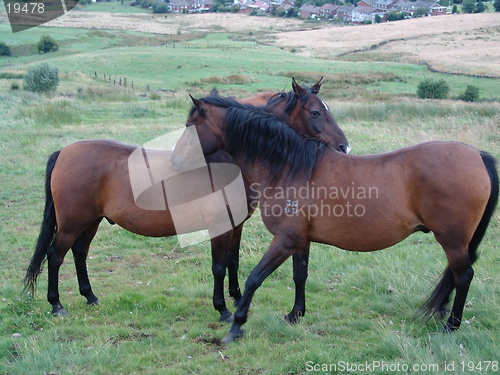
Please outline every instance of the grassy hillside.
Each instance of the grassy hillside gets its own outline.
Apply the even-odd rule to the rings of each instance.
[[[288,326],[280,318],[291,309],[294,294],[290,260],[275,272],[255,294],[245,337],[227,348],[217,344],[229,327],[217,321],[219,315],[211,306],[212,285],[210,248],[208,243],[181,249],[176,238],[155,239],[137,236],[103,222],[91,248],[88,266],[93,289],[103,303],[91,308],[80,295],[70,254],[61,269],[61,298],[71,315],[54,319],[45,298],[47,273],[44,269],[34,302],[20,296],[22,280],[38,234],[44,200],[43,191],[45,162],[50,153],[78,140],[106,137],[140,145],[184,124],[190,104],[187,92],[200,97],[216,86],[224,95],[247,96],[261,90],[290,90],[291,75],[308,84],[325,75],[322,94],[357,154],[385,151],[428,140],[461,140],[500,157],[500,107],[496,80],[436,74],[419,65],[326,60],[301,56],[290,51],[246,41],[248,35],[218,34],[158,35],[113,31],[42,28],[15,34],[4,33],[7,43],[27,52],[0,60],[0,148],[0,238],[4,239],[0,248],[0,374],[184,374],[309,374],[316,364],[332,364],[345,367],[319,373],[385,374],[395,372],[375,365],[420,367],[436,365],[442,375],[454,364],[454,373],[498,373],[489,361],[498,361],[500,330],[498,324],[500,273],[500,216],[497,210],[484,240],[464,314],[466,321],[458,332],[447,336],[438,332],[443,322],[435,318],[424,322],[417,313],[446,264],[444,253],[431,235],[417,234],[388,250],[367,254],[351,253],[315,243],[312,248],[307,293],[308,312],[297,326]],[[60,67],[61,83],[55,96],[48,97],[10,88],[15,81],[23,86],[21,78],[13,78],[41,60]],[[241,284],[262,255],[272,238],[256,214],[246,225],[241,252]],[[415,94],[417,83],[425,77],[444,78],[452,89],[451,96],[458,96],[470,84],[480,87],[481,103],[467,103],[456,100],[417,100]],[[28,49],[44,32],[61,41],[60,51],[44,55],[32,54]],[[110,84],[109,78],[127,77],[128,89]],[[358,366],[367,362],[372,365],[371,372]]]

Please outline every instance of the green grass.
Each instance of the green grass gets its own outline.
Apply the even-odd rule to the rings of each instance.
[[[131,1],[127,0],[122,2],[120,1],[106,2],[99,2],[86,4],[85,6],[79,6],[78,10],[89,12],[100,12],[123,13],[151,13],[151,10],[146,9],[139,6],[130,6]]]
[[[43,189],[45,164],[49,153],[81,139],[106,138],[141,144],[183,125],[191,103],[186,93],[203,96],[216,84],[224,95],[250,95],[260,90],[290,90],[291,75],[310,83],[325,75],[321,96],[326,100],[357,154],[381,152],[428,140],[461,140],[500,157],[500,106],[497,101],[469,103],[453,100],[433,101],[415,99],[414,91],[420,79],[430,75],[423,67],[390,63],[358,63],[304,58],[285,51],[229,38],[221,33],[174,47],[134,45],[119,32],[97,36],[84,32],[76,44],[70,43],[55,54],[22,56],[15,59],[0,59],[0,72],[22,72],[29,64],[44,60],[61,68],[61,84],[54,98],[9,89],[12,82],[20,78],[0,78],[0,237],[3,241],[0,250],[0,373],[13,374],[262,374],[308,374],[306,364],[337,364],[342,361],[356,364],[375,361],[413,365],[437,364],[444,375],[443,365],[498,360],[500,333],[498,325],[500,261],[498,255],[500,222],[497,210],[484,240],[464,315],[467,320],[456,334],[439,334],[443,322],[434,318],[425,323],[417,313],[446,264],[444,253],[431,235],[416,234],[390,249],[373,253],[352,253],[313,243],[306,294],[308,311],[297,326],[289,326],[280,318],[291,309],[294,295],[290,260],[266,280],[254,297],[244,338],[225,348],[217,344],[230,327],[218,322],[218,314],[211,305],[212,285],[210,248],[208,243],[180,249],[175,238],[156,239],[137,236],[104,222],[93,243],[88,261],[91,283],[102,304],[91,308],[79,294],[70,253],[60,271],[60,296],[71,315],[60,319],[49,316],[50,306],[45,300],[47,273],[41,274],[38,293],[32,302],[21,296],[22,280],[38,234],[44,201]],[[272,238],[256,213],[246,225],[242,241],[240,280],[242,284],[267,248]],[[483,96],[499,94],[493,88],[496,81],[466,77],[444,77],[455,92],[471,83],[481,88]],[[92,75],[96,72],[124,76],[135,83],[135,90],[117,87]],[[161,99],[138,96],[147,84]],[[31,44],[37,35],[23,36],[24,32],[9,37]],[[496,373],[489,371],[455,369],[455,373]],[[75,30],[56,30],[71,40],[76,34]],[[235,83],[235,74],[253,78]],[[391,372],[378,369],[372,373],[382,374]],[[236,49],[228,55],[227,44]],[[349,373],[362,374],[370,372],[358,370]],[[98,45],[112,47],[100,50]]]

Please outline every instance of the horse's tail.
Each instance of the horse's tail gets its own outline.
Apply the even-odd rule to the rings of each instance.
[[[484,164],[490,178],[491,185],[489,198],[485,210],[478,226],[469,244],[468,248],[471,265],[478,259],[477,249],[480,243],[483,238],[489,223],[497,205],[499,196],[499,178],[495,158],[487,152],[481,151],[480,153]],[[437,313],[444,313],[443,309],[449,300],[450,295],[455,286],[454,281],[453,274],[449,265],[443,273],[438,284],[424,305],[426,315],[431,316]]]
[[[46,174],[45,189],[46,199],[41,230],[37,242],[34,253],[24,279],[24,290],[32,295],[34,294],[36,287],[36,282],[38,277],[41,272],[41,267],[46,258],[48,249],[50,246],[54,238],[56,230],[56,220],[55,211],[51,188],[51,177],[57,159],[61,151],[56,151],[49,157],[46,168]]]

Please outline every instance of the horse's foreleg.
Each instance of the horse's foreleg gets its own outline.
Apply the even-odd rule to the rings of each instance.
[[[310,246],[310,242],[308,242],[306,248],[302,251],[293,255],[293,278],[295,285],[295,303],[290,313],[285,316],[285,320],[291,324],[298,322],[299,318],[305,315],[306,308],[305,303],[305,286],[308,275],[308,267]]]
[[[253,296],[255,292],[266,278],[273,272],[289,257],[295,252],[297,247],[297,242],[285,235],[282,236],[276,236],[273,240],[270,247],[257,265],[250,274],[246,282],[244,292],[234,316],[234,322],[229,332],[221,342],[228,343],[242,336],[243,334],[242,326],[247,320],[248,312]]]
[[[91,242],[97,231],[100,220],[93,225],[78,237],[72,247],[79,287],[80,294],[86,298],[89,305],[97,305],[99,302],[98,298],[93,293],[88,275],[86,260]]]
[[[243,226],[242,224],[234,228],[232,237],[231,244],[229,251],[228,271],[229,283],[229,292],[230,296],[234,299],[235,306],[238,306],[240,300],[242,296],[239,285],[238,277],[239,261],[239,254],[242,232]]]
[[[212,271],[214,280],[213,295],[213,306],[220,314],[220,321],[224,321],[231,322],[233,318],[232,314],[227,308],[224,296],[224,281],[226,274],[226,270],[228,263],[229,251],[229,247],[232,235],[232,231],[211,239],[212,255]]]

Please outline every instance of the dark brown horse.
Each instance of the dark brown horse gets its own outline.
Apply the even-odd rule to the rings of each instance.
[[[252,297],[262,282],[290,256],[307,259],[308,241],[328,244],[350,251],[374,251],[392,246],[417,231],[432,232],[446,254],[448,266],[426,305],[428,314],[444,312],[452,290],[456,290],[451,314],[443,330],[452,331],[460,326],[466,297],[474,273],[472,266],[477,256],[476,250],[485,232],[498,200],[498,175],[493,157],[466,144],[455,142],[429,142],[382,154],[359,156],[351,156],[329,149],[323,141],[303,137],[278,119],[262,115],[254,111],[226,104],[193,99],[195,105],[187,122],[188,127],[196,127],[203,152],[208,155],[220,149],[228,151],[249,181],[252,192],[251,197],[259,202],[263,222],[274,237],[269,248],[247,279],[244,292],[234,316],[234,322],[223,342],[229,342],[242,335]],[[184,134],[177,143],[172,156],[173,165],[180,169],[191,158]],[[298,268],[294,278],[304,283],[307,276],[307,265]],[[299,316],[305,314],[305,304],[293,308],[292,312]]]
[[[48,259],[48,299],[54,315],[66,315],[67,311],[60,302],[58,288],[59,269],[69,249],[73,251],[80,292],[87,300],[87,304],[98,304],[98,299],[92,291],[87,272],[86,261],[90,245],[103,218],[130,231],[144,236],[161,237],[177,234],[169,209],[147,210],[138,207],[135,202],[129,175],[129,157],[136,150],[136,146],[108,140],[96,140],[75,143],[55,152],[48,160],[46,172],[46,203],[42,225],[35,251],[25,277],[25,288],[33,294],[43,261]],[[333,148],[348,151],[348,143],[342,131],[317,95],[321,85],[321,80],[310,88],[303,88],[293,81],[293,92],[274,95],[268,106],[262,108],[262,112],[272,112],[289,119],[298,131],[306,135],[328,139]],[[221,313],[221,320],[231,320],[232,316],[226,306],[224,298],[224,280],[227,268],[229,275],[229,293],[237,302],[241,297],[237,275],[242,225],[238,225],[232,231],[212,239],[212,269],[214,276],[214,307]],[[170,151],[155,151],[155,162],[169,164]],[[212,156],[208,162],[232,162],[224,152]],[[194,228],[198,230],[207,228]]]

